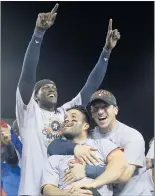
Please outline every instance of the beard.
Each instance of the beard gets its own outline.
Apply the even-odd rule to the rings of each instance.
[[[71,140],[75,139],[77,137],[81,134],[81,130],[76,131],[78,130],[73,130],[69,132],[64,132],[66,131],[62,132],[62,134],[66,139]]]

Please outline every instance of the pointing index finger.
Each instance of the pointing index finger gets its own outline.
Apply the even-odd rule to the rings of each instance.
[[[112,31],[112,19],[109,20],[108,31]]]
[[[54,14],[57,10],[59,6],[59,4],[57,3],[52,10],[51,13]]]

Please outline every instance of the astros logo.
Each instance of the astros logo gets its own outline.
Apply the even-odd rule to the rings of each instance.
[[[60,123],[58,121],[54,120],[51,124],[51,129],[54,131],[59,131],[60,129]]]
[[[53,132],[58,133],[59,133],[61,129],[61,122],[56,118],[51,118],[49,121],[49,123],[45,125],[43,131],[41,132],[45,135],[48,135],[52,133],[52,132],[55,133]]]

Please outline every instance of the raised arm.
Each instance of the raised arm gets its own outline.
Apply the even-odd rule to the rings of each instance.
[[[26,51],[25,57],[24,58],[22,70],[19,81],[19,84],[18,84],[22,99],[25,105],[27,105],[29,102],[33,92],[34,86],[36,82],[36,71],[39,59],[40,53],[41,44],[43,39],[43,36],[47,29],[51,27],[54,23],[56,16],[57,13],[56,13],[58,6],[58,4],[56,4],[52,11],[48,13],[43,13],[39,14],[36,22],[36,26],[33,35]]]
[[[117,29],[113,30],[112,29],[112,19],[110,19],[109,23],[107,36],[105,45],[97,63],[92,71],[89,76],[85,84],[81,90],[76,97],[71,100],[71,101],[66,103],[62,106],[64,110],[65,110],[75,105],[82,105],[85,107],[86,107],[89,101],[92,94],[98,89],[102,82],[104,78],[107,68],[108,62],[110,55],[112,49],[116,46],[117,42],[120,38],[120,34]]]
[[[86,107],[92,94],[98,89],[102,82],[104,78],[107,68],[108,62],[110,55],[112,49],[116,46],[117,42],[120,38],[120,34],[117,29],[113,30],[112,29],[112,19],[110,19],[109,22],[108,30],[107,34],[106,41],[105,45],[97,63],[92,71],[89,76],[86,83],[80,92],[82,100],[82,105]]]

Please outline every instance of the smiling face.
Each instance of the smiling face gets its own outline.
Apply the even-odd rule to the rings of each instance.
[[[114,123],[116,119],[116,115],[118,114],[118,107],[116,106],[110,105],[105,102],[101,100],[98,100],[96,101],[92,104],[91,109],[92,117],[96,123],[99,127],[104,129],[110,127]]]
[[[40,103],[49,107],[50,107],[57,104],[57,97],[58,97],[56,85],[54,83],[52,84],[47,84],[42,86],[39,90],[36,97],[37,97],[36,100],[40,102]]]
[[[70,109],[72,110],[67,111],[65,117],[64,123],[64,127],[62,131],[62,134],[68,139],[73,139],[77,137],[82,136],[85,131],[87,131],[87,130],[89,127],[88,122],[87,124],[86,119],[84,115],[81,111],[74,109]]]

